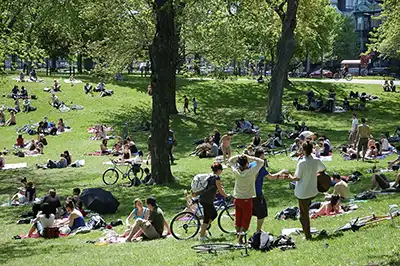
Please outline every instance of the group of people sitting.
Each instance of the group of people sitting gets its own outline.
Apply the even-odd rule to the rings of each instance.
[[[14,148],[18,150],[15,153],[16,156],[30,156],[42,154],[44,153],[44,146],[48,145],[47,144],[47,141],[43,134],[38,134],[36,140],[32,139],[30,142],[26,143],[23,138],[22,135],[18,135],[18,137],[16,140],[16,144],[14,144]],[[23,151],[20,149],[24,149]]]
[[[12,206],[24,204],[29,203],[33,203],[36,199],[36,189],[33,183],[34,182],[29,181],[28,182],[26,178],[22,178],[21,180],[21,184],[22,186],[18,188],[18,192],[12,196],[9,204]]]
[[[34,68],[30,71],[29,75],[29,79],[25,79],[25,74],[24,72],[20,72],[19,77],[19,81],[22,82],[28,81],[35,82],[41,81],[43,80],[39,80],[37,74],[36,70]]]
[[[384,91],[387,92],[397,92],[396,89],[396,85],[395,87],[394,82],[393,80],[387,81],[389,80],[385,80],[383,85],[382,86]]]
[[[93,96],[93,91],[95,92],[99,92],[99,96],[102,97],[111,96],[114,94],[113,90],[109,90],[105,89],[105,84],[102,82],[98,83],[98,84],[94,89],[93,86],[88,82],[87,82],[84,87],[84,90],[85,94],[91,94],[89,95]]]
[[[27,233],[26,237],[31,237],[36,232],[43,237],[50,234],[52,230],[61,231],[65,234],[69,234],[75,230],[86,225],[84,219],[84,213],[82,209],[83,205],[79,197],[80,195],[80,189],[76,187],[73,191],[73,196],[67,197],[64,207],[61,204],[60,198],[56,193],[56,189],[50,189],[49,194],[44,197],[42,201],[33,205],[32,209],[34,214],[34,218],[31,222],[32,225]]]
[[[0,109],[0,126],[11,126],[16,125],[16,113],[14,109],[9,110],[10,118],[7,120],[6,121],[4,110],[2,109]]]
[[[56,135],[57,133],[61,133],[66,132],[64,131],[70,127],[66,126],[63,120],[63,118],[58,118],[60,119],[56,122],[58,123],[52,122],[51,123],[48,119],[48,117],[44,117],[43,120],[44,121],[40,121],[37,128],[37,132],[38,134],[49,135]]]
[[[236,120],[235,122],[235,126],[233,130],[232,131],[236,133],[241,133],[254,134],[258,132],[258,127],[254,125],[250,122],[248,121],[243,118],[239,120]]]
[[[368,141],[367,149],[365,154],[365,158],[367,158],[372,159],[382,155],[384,151],[385,152],[386,152],[394,150],[394,147],[390,145],[390,144],[387,138],[384,134],[381,134],[380,138],[377,140],[374,139],[372,135],[369,136]],[[358,150],[355,143],[352,143],[348,145],[343,147],[342,148],[342,156],[343,156],[349,159],[356,159],[357,157],[357,152],[360,152],[359,156],[362,156],[361,151],[358,151]]]
[[[322,156],[324,157],[329,156],[330,156],[333,151],[333,146],[328,138],[324,135],[319,135],[318,133],[314,133],[310,131],[302,131],[299,135],[295,140],[295,142],[291,145],[290,150],[290,156],[293,157],[301,157],[303,153],[302,148],[303,143],[306,141],[310,141],[313,146],[313,148],[312,155],[318,158]]]

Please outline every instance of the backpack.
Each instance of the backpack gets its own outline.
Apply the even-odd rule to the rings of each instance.
[[[266,252],[272,250],[274,247],[274,237],[270,234],[267,232],[260,231],[262,232],[257,232],[253,234],[248,241],[248,242],[252,249],[263,251],[261,252]]]
[[[106,223],[102,217],[98,215],[95,215],[91,217],[87,224],[88,227],[95,230],[96,229],[105,228],[107,224]]]
[[[276,214],[275,219],[282,220],[291,219],[296,220],[299,216],[299,208],[295,206],[291,207],[289,207],[280,212]]]
[[[320,172],[322,173],[318,173],[317,180],[317,188],[319,192],[326,192],[330,189],[331,185],[331,180],[330,176],[325,173],[326,172]]]
[[[374,192],[369,191],[365,191],[363,192],[362,192],[356,195],[355,198],[357,200],[365,200],[372,199],[376,198],[376,196]]]
[[[212,175],[210,174],[198,174],[196,175],[195,175],[191,183],[191,190],[193,193],[200,194],[206,189],[208,185],[208,181],[211,176],[212,178]]]
[[[279,235],[275,240],[273,244],[273,246],[280,249],[281,250],[295,249],[296,247],[295,241],[289,236],[283,235]]]

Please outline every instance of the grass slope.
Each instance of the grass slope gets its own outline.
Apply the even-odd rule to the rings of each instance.
[[[36,94],[39,99],[31,103],[39,109],[35,112],[17,115],[17,126],[32,121],[38,121],[45,116],[54,121],[61,117],[72,127],[72,132],[47,138],[49,143],[43,156],[28,158],[6,157],[8,163],[27,161],[29,168],[24,170],[0,172],[0,202],[6,202],[19,185],[19,178],[26,177],[34,182],[40,196],[54,186],[63,197],[70,195],[73,188],[103,187],[112,192],[122,203],[117,213],[106,217],[107,222],[118,218],[125,219],[131,210],[133,199],[137,197],[144,199],[149,195],[156,195],[158,200],[168,219],[178,212],[177,207],[184,205],[183,190],[188,187],[194,174],[208,172],[212,159],[197,159],[187,155],[194,148],[193,141],[202,138],[217,128],[223,133],[231,127],[234,119],[245,117],[261,127],[263,139],[275,126],[263,122],[266,103],[266,87],[249,81],[227,82],[178,80],[178,107],[183,108],[183,96],[196,97],[199,103],[199,114],[186,117],[178,115],[171,119],[171,125],[179,144],[175,152],[178,158],[177,165],[172,166],[172,172],[181,180],[178,184],[163,186],[126,188],[121,181],[114,186],[106,187],[101,180],[101,174],[108,168],[103,164],[107,157],[89,157],[84,154],[99,149],[100,141],[90,141],[87,128],[98,122],[107,122],[121,132],[125,122],[133,123],[143,116],[149,116],[152,99],[145,93],[148,80],[131,76],[127,81],[106,85],[115,91],[114,96],[106,98],[92,97],[83,94],[83,84],[71,87],[62,82],[62,92],[58,93],[60,100],[84,105],[85,110],[61,113],[48,105],[50,94],[43,92],[43,88],[51,86],[51,78],[46,78],[43,84],[24,83],[30,93]],[[398,242],[398,230],[385,223],[375,227],[323,240],[307,242],[296,236],[297,250],[283,252],[276,250],[264,254],[252,251],[249,257],[243,259],[238,252],[227,253],[216,256],[198,255],[189,248],[198,241],[178,241],[170,239],[122,245],[96,246],[84,243],[88,240],[94,240],[101,236],[100,232],[49,241],[41,239],[31,239],[19,241],[11,240],[12,236],[26,232],[29,226],[14,224],[19,216],[27,207],[0,208],[0,264],[17,265],[28,263],[35,265],[63,264],[68,265],[119,265],[124,264],[153,265],[315,265],[363,265],[374,262],[389,265],[399,265]],[[312,89],[325,97],[329,88],[334,88],[340,100],[351,90],[364,91],[382,96],[382,100],[367,104],[367,110],[358,115],[368,117],[375,138],[383,131],[392,131],[397,124],[398,111],[400,107],[399,94],[382,94],[380,86],[355,85],[296,82],[293,88],[285,91],[284,101],[288,106],[296,94],[304,103],[306,90]],[[282,228],[300,227],[299,221],[278,221],[273,219],[274,213],[298,203],[285,181],[265,181],[264,191],[268,199],[270,217],[265,220],[264,229],[278,236]],[[306,121],[312,131],[324,132],[336,146],[346,141],[351,122],[351,114],[325,114],[291,111],[297,121]],[[312,226],[330,231],[344,224],[352,218],[370,213],[371,206],[378,215],[386,213],[389,204],[400,204],[398,195],[389,195],[361,204],[356,212],[338,217],[324,217],[312,221]],[[354,194],[370,187],[370,178],[366,171],[372,164],[345,161],[336,153],[332,162],[325,163],[330,172],[349,174],[356,169],[364,173],[364,179],[350,188]],[[70,151],[74,159],[85,159],[87,164],[83,168],[56,170],[36,170],[34,164],[43,163],[50,158],[57,159],[59,153],[66,149]],[[284,167],[294,171],[297,163],[284,156],[268,158],[272,173]],[[0,129],[0,148],[6,147],[11,148],[16,138],[15,127]],[[234,182],[231,170],[223,172],[223,183],[228,192],[232,192]],[[145,150],[147,133],[130,133],[139,147]],[[222,241],[234,241],[233,237],[221,234],[215,222],[212,229],[213,236]],[[8,93],[14,84],[9,75],[0,86],[0,95]],[[250,136],[234,135],[233,146],[250,142]],[[0,97],[0,104],[13,106],[12,100]],[[385,167],[387,159],[377,162],[378,167]],[[254,231],[256,222],[253,218],[250,232]],[[284,124],[284,129],[293,127]],[[117,231],[121,232],[123,228],[118,226]]]

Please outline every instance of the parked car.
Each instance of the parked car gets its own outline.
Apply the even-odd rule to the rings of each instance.
[[[390,76],[395,77],[396,75],[396,74],[393,70],[388,67],[374,67],[369,69],[368,74],[372,76]]]
[[[318,69],[308,75],[312,78],[320,78],[321,76],[321,69]],[[329,70],[324,69],[322,73],[324,78],[332,78],[333,76],[333,72]]]

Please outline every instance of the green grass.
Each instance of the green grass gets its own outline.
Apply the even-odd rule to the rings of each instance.
[[[134,122],[142,117],[149,117],[152,99],[145,93],[149,80],[133,77],[124,82],[106,85],[115,91],[114,97],[104,98],[85,96],[81,85],[71,87],[64,83],[58,97],[66,102],[72,101],[85,107],[83,111],[61,113],[48,105],[50,94],[43,92],[43,88],[51,86],[51,78],[46,78],[43,84],[24,83],[30,93],[36,94],[40,98],[32,103],[39,109],[35,112],[17,115],[17,126],[32,121],[38,121],[45,116],[54,121],[61,117],[72,127],[72,132],[49,138],[44,155],[32,158],[5,157],[8,163],[28,162],[28,169],[0,172],[0,202],[6,202],[19,185],[19,178],[26,177],[34,182],[40,196],[44,195],[49,188],[56,187],[60,195],[65,197],[71,194],[73,188],[102,187],[112,192],[122,204],[116,214],[105,216],[108,222],[118,218],[125,219],[131,210],[133,198],[144,198],[155,194],[168,220],[178,211],[177,207],[184,205],[183,190],[189,186],[193,175],[210,171],[211,159],[199,159],[187,156],[193,149],[193,141],[211,133],[215,127],[224,132],[232,127],[234,119],[245,117],[261,127],[263,137],[273,130],[274,125],[265,123],[266,87],[250,81],[227,82],[178,80],[178,109],[183,107],[182,96],[196,97],[199,103],[199,114],[186,117],[178,115],[171,119],[171,125],[179,144],[176,148],[177,165],[172,166],[173,174],[180,179],[178,185],[126,188],[121,181],[114,186],[105,186],[100,178],[107,166],[103,165],[107,158],[84,156],[88,152],[98,150],[101,142],[89,140],[88,127],[100,122],[106,122],[116,128],[117,132],[122,132],[123,122]],[[134,263],[140,265],[240,265],[365,265],[372,262],[384,265],[399,265],[398,242],[398,229],[392,228],[388,222],[354,233],[350,232],[324,240],[307,242],[296,235],[297,250],[283,252],[276,250],[266,253],[251,251],[249,257],[243,259],[239,252],[221,254],[217,256],[199,255],[189,248],[198,241],[178,241],[172,238],[161,240],[138,243],[102,246],[86,244],[86,240],[96,240],[102,233],[95,231],[88,234],[54,240],[30,239],[19,241],[11,240],[12,236],[27,231],[28,225],[16,225],[19,215],[29,209],[25,207],[3,208],[0,213],[0,264],[19,265],[27,263],[34,265],[62,264],[67,265],[118,265]],[[367,110],[358,115],[367,117],[376,138],[382,131],[393,131],[398,122],[397,118],[400,107],[399,94],[382,94],[381,85],[354,85],[296,82],[294,87],[285,91],[284,102],[289,106],[295,94],[304,102],[306,90],[312,89],[325,96],[330,88],[334,88],[339,99],[352,90],[364,91],[381,96],[382,100],[367,104]],[[306,121],[312,131],[325,133],[336,146],[345,142],[351,123],[351,113],[327,114],[291,111],[297,121]],[[298,204],[286,181],[265,181],[264,191],[268,199],[270,217],[266,219],[263,229],[277,235],[283,228],[300,227],[299,221],[277,221],[272,218],[279,210]],[[375,200],[360,204],[357,212],[337,217],[323,217],[312,221],[312,226],[330,232],[355,217],[369,214],[371,206],[377,214],[386,214],[389,204],[400,204],[398,195],[380,196]],[[357,193],[370,187],[370,175],[366,172],[373,164],[342,160],[336,151],[333,161],[326,163],[329,172],[338,172],[344,175],[359,169],[364,175],[363,181],[351,186],[352,193]],[[44,163],[48,158],[57,159],[59,153],[67,148],[75,159],[86,159],[86,167],[57,170],[38,170],[33,166],[37,163]],[[286,167],[293,172],[297,163],[284,156],[268,158],[272,173]],[[15,127],[0,128],[0,148],[6,147],[11,148],[16,138]],[[225,189],[230,193],[233,189],[234,180],[230,170],[226,170],[222,176]],[[139,147],[145,150],[147,133],[130,132]],[[216,223],[212,227],[213,236],[224,241],[232,242],[235,238],[221,233]],[[9,75],[0,87],[0,95],[8,93],[14,84]],[[251,136],[234,135],[234,145],[250,143]],[[13,105],[12,99],[0,98],[0,104]],[[385,167],[388,159],[376,162],[378,167]],[[255,221],[253,217],[250,233],[255,230]],[[117,232],[122,232],[124,227],[116,227]],[[283,125],[285,130],[293,125]]]

